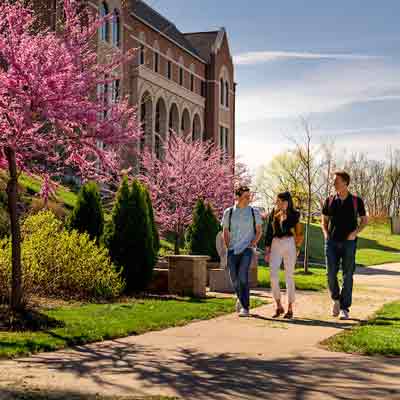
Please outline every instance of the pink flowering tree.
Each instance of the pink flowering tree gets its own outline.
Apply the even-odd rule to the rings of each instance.
[[[140,133],[135,110],[124,100],[111,105],[102,94],[96,95],[98,87],[106,82],[116,69],[131,57],[114,52],[102,65],[98,64],[94,45],[98,29],[104,21],[87,11],[84,15],[79,0],[64,0],[65,17],[61,28],[55,33],[48,30],[35,31],[35,17],[31,10],[24,7],[22,1],[2,0],[0,6],[0,168],[7,170],[9,177],[7,189],[12,238],[12,272],[11,309],[16,310],[23,308],[23,296],[19,218],[17,210],[17,183],[21,172],[42,175],[44,184],[42,195],[48,196],[53,178],[60,175],[66,167],[71,168],[83,178],[106,180],[117,175],[119,168],[118,149],[138,139]]]
[[[180,240],[185,230],[192,222],[192,213],[198,199],[202,199],[211,204],[220,218],[224,209],[232,205],[234,198],[233,188],[235,183],[234,166],[233,160],[223,155],[219,149],[211,143],[198,141],[192,142],[189,137],[181,137],[171,133],[169,140],[164,145],[164,157],[160,160],[155,158],[151,151],[145,151],[142,157],[142,169],[141,180],[147,185],[150,190],[155,211],[155,216],[162,234],[173,233],[175,237],[175,253],[179,255]]]

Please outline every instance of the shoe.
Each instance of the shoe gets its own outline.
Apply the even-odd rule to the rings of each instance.
[[[286,319],[293,319],[293,311],[287,311],[287,312],[284,316],[283,318]]]
[[[242,306],[239,300],[237,300],[236,305],[236,312],[239,313],[240,313],[240,312],[242,308]]]
[[[243,308],[240,310],[239,317],[248,317],[250,316],[249,311],[249,310]]]
[[[348,320],[349,318],[349,312],[346,310],[341,310],[340,313],[340,320]]]
[[[337,299],[336,301],[334,301],[332,312],[332,316],[334,317],[338,317],[340,313],[340,303]]]
[[[282,306],[281,308],[277,308],[274,315],[273,314],[272,318],[279,318],[285,311]]]

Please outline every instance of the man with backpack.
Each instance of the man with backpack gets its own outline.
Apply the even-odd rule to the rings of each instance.
[[[240,186],[236,191],[236,205],[225,210],[222,221],[224,242],[228,251],[227,260],[227,264],[232,284],[237,296],[236,310],[241,317],[249,317],[250,300],[249,271],[255,249],[262,235],[262,220],[259,211],[253,207],[249,206],[251,199],[250,189],[246,186]]]
[[[349,318],[349,313],[352,302],[353,280],[356,265],[355,260],[358,234],[364,229],[368,222],[368,220],[363,200],[357,196],[350,193],[348,188],[350,183],[350,178],[349,174],[343,171],[335,172],[334,186],[337,194],[327,198],[324,204],[322,212],[322,228],[325,240],[325,250],[329,290],[333,301],[332,315],[344,320]],[[343,278],[343,287],[340,289],[337,277],[340,266],[342,266]]]

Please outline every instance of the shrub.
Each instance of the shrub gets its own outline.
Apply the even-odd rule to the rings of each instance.
[[[116,201],[114,206],[111,225],[108,227],[105,241],[110,250],[110,254],[114,263],[121,268],[128,292],[144,290],[150,282],[157,255],[154,250],[152,227],[150,223],[149,210],[145,197],[145,189],[136,179],[133,183],[130,192],[127,178],[125,177],[118,192]]]
[[[122,279],[111,262],[107,250],[103,247],[99,247],[89,238],[88,234],[81,234],[76,231],[70,232],[62,228],[62,222],[58,220],[52,212],[47,211],[28,217],[22,227],[22,248],[23,284],[25,300],[27,301],[32,293],[43,296],[62,298],[87,299],[111,298],[119,295],[123,288]],[[8,298],[11,278],[11,244],[9,239],[0,242],[0,296]]]
[[[98,241],[103,234],[104,224],[104,215],[100,195],[97,184],[93,182],[91,182],[84,185],[79,192],[77,202],[68,219],[67,224],[70,230],[74,229],[81,233],[88,233],[90,238],[90,239]]]
[[[146,187],[144,187],[144,191],[146,203],[148,208],[150,223],[152,229],[153,239],[154,251],[157,256],[160,250],[160,239],[158,229],[155,220],[153,206],[149,191]]]
[[[220,225],[216,217],[210,204],[205,204],[203,200],[199,200],[196,205],[193,215],[193,223],[188,227],[186,238],[186,245],[190,254],[197,255],[207,255],[214,261],[218,260],[218,254],[216,248],[216,237],[220,229]]]

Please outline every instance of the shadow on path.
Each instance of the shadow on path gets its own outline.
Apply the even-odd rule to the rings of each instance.
[[[113,341],[96,349],[92,347],[80,347],[75,354],[60,352],[51,357],[36,357],[28,363],[35,368],[41,365],[47,368],[71,373],[75,376],[88,378],[104,388],[111,388],[115,390],[128,390],[137,385],[138,379],[144,387],[151,388],[162,386],[172,389],[184,399],[259,399],[270,398],[301,399],[312,398],[348,399],[356,396],[361,399],[400,399],[400,359],[375,359],[363,357],[351,357],[347,355],[326,353],[327,356],[279,358],[268,360],[252,357],[228,354],[208,354],[185,348],[178,349],[167,359],[163,359],[161,350],[154,347],[130,344],[119,341]],[[262,351],[268,354],[268,342]],[[111,374],[114,379],[107,379]]]

